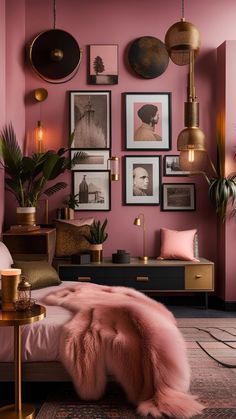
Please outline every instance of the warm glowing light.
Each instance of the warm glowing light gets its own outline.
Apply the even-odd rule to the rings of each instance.
[[[188,149],[188,160],[191,164],[192,163],[195,161],[195,153],[194,149]]]
[[[43,127],[40,120],[39,122],[38,120],[37,126],[35,130],[35,139],[37,148],[37,152],[41,153],[43,150],[44,131]]]

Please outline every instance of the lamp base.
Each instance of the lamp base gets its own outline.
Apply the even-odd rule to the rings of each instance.
[[[29,404],[22,404],[22,408],[19,412],[15,409],[15,405],[8,405],[1,408],[0,409],[0,419],[33,419],[35,416],[35,411],[33,406]]]
[[[140,256],[139,259],[145,262],[147,262],[149,258],[148,256]]]

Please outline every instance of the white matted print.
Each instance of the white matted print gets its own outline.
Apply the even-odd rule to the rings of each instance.
[[[161,163],[160,156],[125,156],[125,186],[125,205],[159,205],[160,201]]]
[[[110,171],[73,171],[73,194],[78,194],[79,200],[79,205],[74,209],[83,211],[86,210],[96,211],[94,210],[109,211],[110,209]]]
[[[111,91],[100,91],[70,91],[70,134],[74,133],[74,138],[70,148],[87,149],[109,149],[111,146]]]
[[[132,149],[137,150],[169,150],[171,147],[171,93],[124,93],[125,100],[126,140],[126,149],[128,150]]]
[[[165,155],[164,158],[164,165],[163,163],[164,169],[164,176],[187,176],[191,173],[189,171],[185,171],[181,170],[180,165],[180,156],[178,155]]]
[[[195,184],[191,183],[176,183],[172,184],[162,184],[162,211],[192,211],[196,210],[195,195]]]
[[[86,155],[86,156],[79,161],[79,163],[74,166],[72,170],[107,170],[108,168],[108,160],[110,157],[110,151],[101,149],[102,150],[93,150],[87,149],[89,150],[83,150]],[[71,150],[71,159],[73,158],[74,154],[78,152],[80,150],[73,150],[75,149]]]

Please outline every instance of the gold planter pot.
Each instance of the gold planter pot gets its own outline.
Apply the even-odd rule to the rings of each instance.
[[[16,219],[17,225],[28,225],[35,226],[36,224],[36,207],[17,207],[16,210]]]
[[[102,262],[102,257],[103,245],[101,244],[93,244],[91,245],[90,246],[91,262]]]

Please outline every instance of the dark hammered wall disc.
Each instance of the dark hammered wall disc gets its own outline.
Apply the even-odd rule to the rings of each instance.
[[[169,61],[169,56],[165,44],[157,38],[150,36],[146,36],[137,39],[132,43],[129,49],[128,56],[128,60],[131,67],[135,72],[144,78],[151,79],[160,76],[166,69],[168,65]]]
[[[30,46],[30,50],[29,54],[31,63],[34,69],[41,77],[50,81],[53,80],[59,80],[69,76],[78,66],[80,62],[80,58],[81,54],[79,46],[77,42],[72,35],[65,31],[58,29],[53,29],[41,33],[35,38]]]

